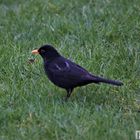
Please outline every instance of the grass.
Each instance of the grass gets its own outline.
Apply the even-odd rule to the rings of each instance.
[[[135,131],[140,129],[140,41],[140,0],[122,0],[71,0],[67,1],[61,0],[60,1],[54,0],[32,0],[28,1],[22,0],[1,0],[0,5],[0,50],[1,54],[0,59],[0,139],[3,140],[40,140],[52,139],[61,140],[119,140],[135,139]],[[65,91],[53,85],[46,77],[42,65],[42,60],[40,56],[31,56],[31,50],[37,48],[46,43],[54,45],[61,54],[81,65],[92,73],[113,79],[117,79],[124,82],[124,86],[120,87],[115,87],[103,84],[99,85],[92,84],[87,86],[75,89],[69,101],[65,103],[62,99],[65,95]],[[38,62],[31,64],[27,63],[29,58],[35,58]]]

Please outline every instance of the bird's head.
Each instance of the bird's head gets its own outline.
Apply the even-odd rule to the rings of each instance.
[[[44,45],[42,46],[38,49],[32,51],[32,54],[40,54],[44,60],[49,60],[60,56],[60,55],[54,47],[50,45]]]

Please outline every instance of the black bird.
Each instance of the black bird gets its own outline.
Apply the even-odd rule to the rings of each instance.
[[[114,85],[119,86],[123,85],[123,83],[119,81],[111,80],[96,76],[90,73],[86,70],[80,66],[69,60],[60,55],[55,48],[50,45],[44,45],[37,50],[33,50],[32,53],[35,54],[40,54],[42,57],[44,61],[44,68],[47,75],[51,82],[58,86],[59,87],[63,88],[67,91],[67,95],[66,98],[67,100],[70,96],[72,92],[75,87],[83,86],[91,83],[95,83],[97,84],[101,83],[105,83]]]

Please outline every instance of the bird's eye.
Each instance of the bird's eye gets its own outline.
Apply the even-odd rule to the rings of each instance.
[[[42,48],[41,53],[45,53],[45,49],[44,51]]]

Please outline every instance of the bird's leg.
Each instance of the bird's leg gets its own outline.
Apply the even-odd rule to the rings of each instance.
[[[69,97],[70,97],[73,90],[74,89],[67,89],[67,97],[66,95],[65,101],[67,101]]]

